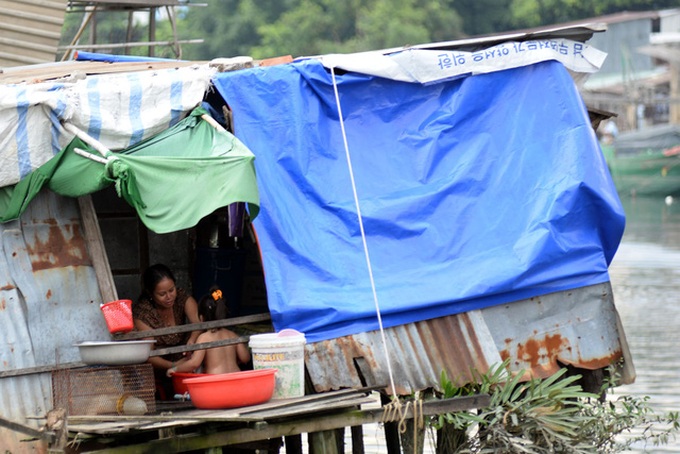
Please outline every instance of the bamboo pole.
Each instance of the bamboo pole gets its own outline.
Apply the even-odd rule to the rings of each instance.
[[[109,149],[96,139],[90,136],[73,125],[66,122],[62,122],[62,126],[69,132],[73,134],[82,140],[87,144],[91,146],[97,151],[105,158],[112,153]]]

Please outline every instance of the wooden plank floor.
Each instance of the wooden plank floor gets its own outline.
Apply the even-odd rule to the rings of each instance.
[[[387,414],[403,419],[407,419],[483,407],[489,404],[489,397],[485,395],[470,396],[424,402],[415,412],[416,405],[405,405],[399,413],[389,412],[379,404],[379,398],[373,389],[355,390],[348,389],[311,395],[293,399],[275,400],[259,405],[234,409],[206,410],[191,408],[181,405],[175,410],[164,409],[155,414],[139,416],[111,415],[70,415],[67,420],[69,436],[81,443],[81,453],[114,454],[127,454],[141,452],[163,452],[167,454],[263,442],[306,433],[311,434],[330,433],[336,429],[382,422]]]
[[[70,432],[97,434],[101,435],[118,433],[134,430],[156,430],[162,422],[163,427],[184,426],[212,422],[252,423],[269,419],[277,419],[349,408],[357,408],[362,405],[375,403],[377,398],[369,396],[369,391],[343,390],[320,394],[310,395],[298,398],[272,400],[263,404],[232,409],[206,410],[179,406],[176,411],[168,411],[167,407],[158,414],[137,416],[131,415],[72,415],[68,417],[68,427]]]

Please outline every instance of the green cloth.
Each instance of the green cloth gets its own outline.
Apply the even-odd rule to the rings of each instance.
[[[254,166],[254,156],[233,134],[218,130],[199,117],[207,111],[198,107],[187,118],[161,133],[122,151],[110,154],[114,157],[106,165],[76,154],[74,149],[79,148],[97,156],[102,155],[76,137],[62,150],[49,161],[13,186],[0,189],[0,222],[17,219],[40,190],[45,186],[62,196],[77,197],[92,193],[114,184],[119,195],[135,208],[142,221],[151,230],[157,233],[166,233],[193,227],[205,216],[217,209],[235,202],[248,202],[250,217],[255,218],[259,210],[259,199]]]

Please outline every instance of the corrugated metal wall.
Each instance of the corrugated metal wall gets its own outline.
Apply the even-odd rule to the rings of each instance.
[[[608,53],[607,57],[602,67],[597,73],[597,77],[603,77],[610,74],[625,75],[630,78],[640,72],[652,69],[653,65],[651,57],[637,52],[640,47],[649,45],[652,28],[652,19],[648,17],[617,23],[608,24],[607,32],[594,35],[588,44]]]
[[[58,46],[67,6],[67,0],[0,0],[0,68],[18,66],[55,61]]]
[[[598,370],[623,359],[627,360],[622,370],[622,383],[631,383],[634,379],[634,370],[623,331],[614,304],[610,282],[547,295],[508,304],[386,329],[385,334],[387,347],[384,347],[379,330],[306,345],[306,367],[317,392],[352,387],[389,385],[390,381],[385,351],[389,356],[397,394],[404,395],[430,388],[441,390],[440,379],[443,370],[451,381],[460,385],[470,382],[474,378],[472,371],[485,372],[491,367],[509,358],[512,371],[524,371],[536,377],[547,377],[567,365],[586,370]]]
[[[76,199],[60,197],[49,191],[42,191],[19,220],[0,224],[0,333],[0,371],[12,371],[39,366],[52,366],[57,364],[80,361],[79,350],[72,344],[86,340],[111,340],[99,307],[100,299],[96,277],[87,248]],[[51,373],[45,373],[0,377],[0,416],[21,424],[39,428],[45,421],[28,418],[32,416],[42,417],[52,408]],[[14,454],[39,451],[41,445],[37,442],[22,442],[26,435],[0,428],[0,447]]]

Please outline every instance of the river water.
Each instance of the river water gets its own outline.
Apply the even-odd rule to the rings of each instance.
[[[626,216],[626,228],[623,240],[610,268],[610,276],[616,305],[620,314],[637,374],[636,383],[616,389],[615,394],[626,394],[640,397],[649,396],[649,405],[658,413],[680,410],[680,200],[648,199],[623,199]],[[632,452],[667,452],[680,453],[680,440],[675,440],[663,446],[648,446],[636,445]]]
[[[672,201],[661,199],[627,198],[622,200],[626,214],[626,227],[621,245],[610,267],[610,275],[616,306],[619,312],[636,370],[636,383],[616,388],[610,399],[622,395],[630,395],[642,398],[649,397],[649,406],[657,413],[680,411],[680,199]],[[384,454],[386,450],[382,428],[377,425],[366,425],[364,429],[365,453],[370,454]],[[627,453],[680,453],[680,438],[661,446],[637,444]],[[425,454],[434,453],[433,437],[428,433],[425,443]],[[347,452],[351,452],[351,440],[347,438]]]

